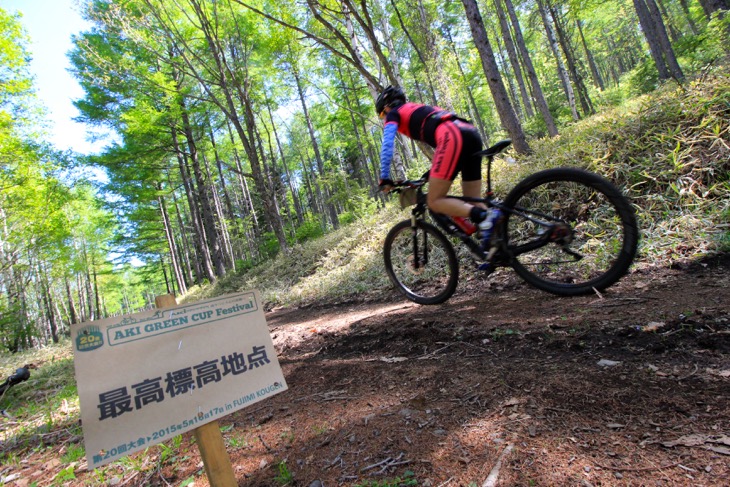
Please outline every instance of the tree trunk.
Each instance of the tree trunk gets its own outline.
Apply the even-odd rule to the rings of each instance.
[[[295,64],[297,60],[292,58],[292,62],[291,66],[296,85],[299,98],[302,108],[316,162],[319,179],[319,185],[323,193],[324,198],[323,205],[329,215],[329,221],[335,229],[339,227],[338,216],[333,205],[328,202],[330,195],[329,189],[324,184],[324,179],[325,173],[323,160],[320,153],[317,139],[315,135],[313,125],[306,102],[303,88],[298,69]]]
[[[576,18],[576,24],[584,51],[589,64],[594,84],[602,92],[605,88],[604,83],[597,66],[593,55],[587,44],[583,31],[582,26],[582,21]]]
[[[86,245],[84,241],[83,246],[83,259],[85,267],[85,289],[87,310],[87,316],[89,320],[94,320],[99,318],[95,312],[93,302],[93,298],[94,294],[92,290],[91,269],[93,262],[89,262],[89,257],[86,251]]]
[[[84,322],[87,321],[88,316],[86,313],[86,308],[84,304],[86,300],[85,299],[84,288],[83,277],[81,273],[76,273],[76,287],[78,296],[79,304],[79,312],[80,322]]]
[[[228,211],[224,207],[223,203],[217,190],[214,184],[214,179],[210,170],[210,164],[207,157],[202,152],[202,157],[204,162],[205,174],[206,180],[210,182],[208,189],[212,200],[218,237],[221,249],[221,256],[225,269],[232,269],[234,260],[232,248],[230,241],[230,234],[228,230],[227,215]]]
[[[462,0],[475,44],[479,53],[482,64],[495,104],[498,113],[503,126],[509,133],[516,151],[521,154],[527,154],[531,152],[521,125],[511,105],[494,57],[494,53],[488,39],[476,0]]]
[[[547,8],[543,0],[537,0],[538,7],[546,33],[547,39],[556,62],[559,77],[561,81],[563,89],[569,104],[573,118],[576,121],[581,119],[577,111],[575,96],[568,74],[561,56],[557,40],[549,21]]]
[[[524,116],[517,91],[517,88],[515,82],[514,73],[510,73],[509,67],[510,63],[504,58],[503,51],[503,47],[501,43],[499,35],[495,35],[496,45],[497,43],[496,61],[498,61],[498,65],[503,67],[502,71],[507,81],[507,86],[509,86],[508,93],[511,105],[512,105],[518,120],[524,120]]]
[[[661,48],[670,73],[676,80],[680,82],[684,81],[684,75],[677,60],[665,27],[665,25],[660,11],[655,0],[645,0],[651,17],[655,26],[655,31],[658,35]]]
[[[163,226],[168,246],[171,264],[175,278],[178,284],[178,288],[181,294],[187,293],[187,289],[184,278],[182,268],[178,260],[178,251],[164,197],[160,194],[158,197],[158,204],[160,208]],[[158,182],[158,192],[161,193],[162,187]]]
[[[93,284],[94,290],[97,319],[103,318],[102,312],[100,291],[99,293],[98,279],[96,267],[92,259],[93,280]]]
[[[475,101],[472,88],[470,83],[463,68],[460,57],[457,50],[450,31],[446,25],[445,32],[447,43],[454,55],[455,61],[459,70],[463,85],[465,87],[471,108],[471,112],[475,120],[481,136],[485,144],[488,144],[489,138],[482,118]]]
[[[307,194],[307,201],[309,209],[312,214],[320,213],[318,206],[318,198],[316,197],[312,182],[311,169],[310,165],[303,154],[300,154],[302,172]]]
[[[210,282],[214,282],[217,278],[225,276],[226,271],[223,259],[221,243],[215,223],[215,216],[209,193],[209,183],[203,172],[196,140],[184,102],[181,99],[181,115],[183,126],[183,131],[188,149],[186,155],[191,164],[193,176],[195,180],[196,192],[196,199],[199,205],[200,216],[206,239],[207,247],[210,251],[210,258],[215,272],[207,276]]]
[[[647,7],[644,0],[633,0],[634,5],[637,13],[642,30],[647,41],[652,59],[653,59],[659,75],[659,80],[666,80],[671,78],[670,74],[662,55],[662,51],[655,29],[653,21],[652,21]]]
[[[79,322],[78,315],[73,298],[71,291],[71,287],[68,278],[68,276],[64,276],[64,282],[65,286],[68,310],[69,314],[69,322],[71,325],[75,324]]]
[[[210,179],[207,175],[207,165],[204,158],[202,165],[200,159],[203,154],[198,152],[197,144],[187,111],[183,104],[182,109],[183,132],[186,139],[188,150],[187,154],[192,166],[193,174],[196,184],[200,213],[212,262],[216,273],[212,276],[211,283],[226,274],[226,270],[221,239],[216,224],[216,216],[214,204],[211,200],[212,189],[210,183]]]
[[[193,228],[193,244],[195,249],[196,257],[193,261],[196,277],[196,284],[202,284],[204,278],[213,281],[214,275],[212,261],[210,257],[209,249],[205,243],[205,232],[202,224],[200,220],[200,213],[199,209],[186,161],[186,157],[179,145],[177,139],[177,131],[173,128],[172,135],[173,147],[176,153],[182,181],[188,203],[191,221]]]
[[[253,203],[247,181],[247,176],[244,175],[240,157],[236,148],[236,144],[234,138],[234,131],[231,126],[230,120],[226,119],[228,131],[233,150],[234,159],[236,164],[236,172],[239,179],[239,183],[244,201],[242,209],[245,215],[247,209],[254,223],[254,229],[257,230],[259,226],[259,223],[256,210]]]
[[[532,95],[538,109],[546,125],[549,135],[553,137],[558,135],[558,131],[553,117],[549,110],[548,105],[541,88],[537,74],[526,46],[520,25],[511,0],[504,0],[506,9],[511,21],[517,45],[521,55],[522,61],[526,69],[532,91]]]
[[[650,49],[651,54],[656,66],[661,80],[666,80],[673,77],[679,81],[683,80],[683,75],[678,65],[664,28],[662,19],[654,0],[633,0],[634,5],[640,22],[641,27]]]
[[[293,179],[290,171],[287,162],[281,143],[273,116],[268,98],[266,103],[270,121],[272,125],[272,129],[276,143],[278,152],[281,159],[287,184],[291,195],[295,210],[298,224],[300,225],[304,222],[304,218],[299,196],[293,184]]]
[[[178,234],[180,241],[180,245],[178,245],[178,250],[180,255],[179,260],[184,266],[184,275],[185,289],[194,282],[193,266],[190,258],[192,254],[189,242],[189,235],[195,232],[188,232],[186,228],[175,191],[173,190],[171,194],[175,211],[176,218],[179,230]],[[168,172],[168,183],[172,188],[176,187],[170,182],[170,172]]]
[[[500,0],[494,0],[494,4],[496,8],[503,37],[508,55],[519,89],[526,115],[529,119],[533,117],[534,113],[526,87],[522,71],[516,49],[513,41],[513,37],[509,27],[505,13]]]
[[[166,287],[167,294],[175,294],[174,284],[171,287],[170,279],[168,278],[167,271],[164,260],[163,256],[164,255],[160,254],[158,255],[160,268],[162,271]]]
[[[234,214],[234,211],[225,177],[223,170],[222,163],[219,153],[216,139],[209,121],[208,122],[208,133],[215,159],[217,172],[219,179],[225,205],[224,218],[232,218]]]
[[[46,315],[48,321],[51,338],[54,344],[59,343],[58,326],[56,319],[56,315],[54,311],[55,306],[54,303],[50,288],[50,284],[45,271],[42,267],[43,263],[38,263],[38,277]]]
[[[358,152],[362,156],[357,158],[356,165],[353,169],[358,174],[361,184],[369,188],[377,186],[368,170],[367,163],[363,164],[362,160],[367,158],[365,149],[357,122],[355,118],[355,110],[348,110],[356,141],[358,148]],[[337,65],[337,70],[340,83],[340,88],[346,106],[354,106],[348,94],[349,89],[346,85],[341,66]]]
[[[550,3],[550,0],[546,0],[548,10],[551,16],[557,37],[566,59],[570,76],[574,86],[577,88],[579,101],[584,115],[593,114],[594,110],[582,77],[579,71],[572,46],[564,30],[560,15],[555,6]]]

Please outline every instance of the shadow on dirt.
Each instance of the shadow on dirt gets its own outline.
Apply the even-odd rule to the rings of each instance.
[[[297,486],[319,479],[326,485],[360,485],[413,472],[419,485],[481,485],[508,444],[512,447],[499,476],[500,485],[537,485],[636,484],[715,485],[730,474],[726,455],[730,455],[730,413],[727,407],[730,376],[730,258],[722,256],[669,269],[646,268],[634,272],[618,285],[602,294],[560,299],[520,284],[507,270],[485,281],[466,279],[457,295],[445,305],[426,307],[395,303],[351,303],[344,306],[272,313],[269,319],[290,390],[252,412],[240,411],[235,423],[257,432],[238,464],[247,475],[241,485],[276,485],[277,468],[284,460]]]

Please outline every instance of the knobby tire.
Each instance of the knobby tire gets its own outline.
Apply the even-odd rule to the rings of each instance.
[[[629,202],[615,186],[601,176],[577,168],[559,168],[545,170],[534,174],[519,183],[508,195],[503,204],[517,213],[507,211],[501,224],[504,237],[508,248],[516,248],[539,237],[540,226],[519,216],[519,207],[541,213],[569,223],[574,230],[571,242],[566,246],[583,256],[582,260],[575,260],[562,249],[562,244],[550,243],[538,248],[513,257],[510,263],[516,272],[528,283],[540,289],[557,295],[568,296],[584,294],[607,288],[626,274],[636,255],[639,237],[639,233],[634,210]]]
[[[404,220],[393,227],[386,237],[384,244],[384,261],[387,274],[396,288],[409,299],[419,304],[429,305],[443,303],[453,295],[458,284],[459,272],[458,262],[452,245],[444,235],[434,226],[421,220],[417,220],[415,230],[412,226],[410,220]],[[413,238],[413,231],[416,231],[417,243],[418,265],[415,265]]]

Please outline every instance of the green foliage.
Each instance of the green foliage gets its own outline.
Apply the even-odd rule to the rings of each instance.
[[[321,219],[311,215],[308,215],[305,221],[299,226],[297,228],[295,232],[295,242],[300,243],[320,237],[324,234]]]
[[[70,463],[75,462],[82,459],[85,455],[85,450],[83,446],[79,444],[72,443],[68,447],[66,451],[63,455],[61,461],[66,464]]]
[[[24,106],[25,98],[30,92],[32,80],[28,70],[28,61],[30,57],[27,50],[28,39],[17,16],[11,16],[4,9],[0,8],[0,73],[2,73],[2,83],[0,83],[0,128],[7,129],[12,122],[9,116],[17,117]],[[0,133],[0,145],[5,137]],[[5,111],[10,108],[10,112]]]
[[[613,108],[619,106],[629,98],[630,96],[626,85],[620,86],[612,86],[600,92],[593,93],[593,97],[594,103],[600,108]]]
[[[540,115],[534,115],[534,116],[526,120],[523,125],[526,136],[538,138],[543,137],[547,135],[547,126],[542,116]]]
[[[651,92],[657,88],[659,80],[659,75],[656,66],[653,61],[649,59],[642,62],[632,71],[628,77],[629,89],[630,96],[637,96]]]
[[[76,479],[74,471],[76,467],[70,466],[63,469],[54,477],[54,484],[61,485],[65,482]]]
[[[286,461],[282,461],[277,465],[278,475],[274,479],[279,485],[285,486],[291,484],[294,478],[292,473],[289,470]]]
[[[178,449],[171,447],[164,443],[160,443],[157,447],[160,454],[158,460],[159,465],[163,465],[169,461],[175,461],[175,455]]]
[[[278,253],[280,248],[279,243],[276,236],[274,232],[267,232],[262,235],[261,242],[259,246],[259,250],[260,254],[266,258],[271,258]]]
[[[273,304],[294,304],[318,299],[335,300],[354,295],[376,295],[384,292],[389,282],[382,268],[382,259],[380,252],[384,236],[395,221],[406,218],[405,213],[394,203],[374,214],[364,216],[353,223],[326,234],[322,237],[293,247],[288,253],[280,253],[275,258],[265,262],[242,274],[231,274],[222,279],[214,286],[200,288],[185,296],[186,301],[247,289],[259,289],[264,295],[264,299]]]
[[[727,47],[730,43],[730,16],[726,15],[722,19],[716,15],[698,35],[685,35],[675,43],[674,48],[678,58],[690,67],[690,71],[697,72],[703,70],[709,66],[728,61],[728,51]]]
[[[418,482],[414,472],[410,471],[406,471],[403,475],[390,480],[372,481],[367,481],[363,483],[355,484],[355,487],[400,487],[417,486]]]
[[[236,272],[244,272],[254,267],[255,263],[253,260],[249,259],[243,260],[245,259],[237,259],[234,264],[234,268]]]

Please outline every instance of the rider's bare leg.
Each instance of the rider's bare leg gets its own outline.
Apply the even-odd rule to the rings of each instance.
[[[463,195],[468,197],[475,198],[481,198],[482,184],[481,180],[475,180],[473,181],[462,181],[462,191]],[[473,205],[482,208],[486,209],[486,205],[482,203],[473,203]]]
[[[429,187],[427,199],[428,206],[432,211],[452,216],[468,217],[473,205],[457,199],[446,197],[452,184],[451,180],[440,179],[431,177],[429,180]],[[476,194],[472,197],[479,197],[479,193],[480,189],[477,189]],[[474,191],[471,183],[469,191]],[[480,187],[482,181],[476,181]],[[465,195],[472,196],[471,194],[467,195],[465,190]]]

